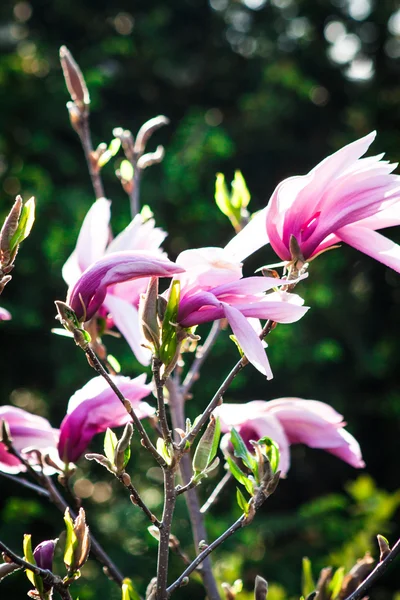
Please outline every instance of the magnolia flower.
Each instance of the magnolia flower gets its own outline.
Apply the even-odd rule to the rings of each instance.
[[[279,291],[265,295],[265,292],[288,282],[270,277],[250,277],[242,279],[242,264],[232,260],[228,252],[220,248],[205,248],[194,250],[187,250],[179,255],[176,262],[186,270],[180,277],[181,291],[177,322],[185,328],[223,318],[227,319],[237,340],[250,362],[270,380],[272,373],[263,345],[257,333],[261,330],[258,319],[271,319],[280,323],[291,323],[300,319],[309,308],[302,306],[303,300],[297,295]]]
[[[154,219],[144,220],[140,214],[135,216],[130,225],[111,241],[109,225],[110,219],[110,201],[101,197],[92,205],[83,222],[74,251],[63,267],[62,273],[65,281],[70,286],[69,297],[80,277],[91,268],[99,267],[98,262],[103,259],[102,267],[113,271],[114,285],[108,282],[96,298],[96,304],[92,304],[89,311],[87,305],[87,319],[91,316],[102,306],[102,312],[106,315],[111,314],[111,320],[107,320],[109,326],[115,325],[124,336],[139,361],[144,365],[149,364],[151,355],[149,350],[142,347],[144,340],[140,327],[137,310],[141,293],[145,292],[149,279],[147,275],[171,276],[172,263],[166,264],[166,256],[159,248],[167,234],[161,229],[155,227]],[[135,260],[137,252],[150,254],[146,260],[152,261],[137,275],[140,265]],[[136,251],[129,259],[126,254],[121,257],[122,262],[115,262],[115,253]],[[83,313],[78,294],[83,292],[80,288],[75,296],[79,314]],[[97,291],[99,272],[97,274],[91,293]],[[97,301],[100,296],[101,302],[96,308]],[[93,269],[89,274],[93,279]],[[122,277],[123,269],[127,277]],[[84,283],[87,285],[88,275]],[[129,269],[133,277],[129,276]]]
[[[285,261],[299,258],[308,261],[342,241],[400,272],[400,247],[380,234],[376,230],[400,224],[400,176],[391,174],[397,165],[382,160],[383,154],[367,158],[361,158],[375,138],[376,132],[372,133],[346,146],[325,159],[306,175],[292,177],[280,182],[267,205],[226,247],[239,261],[269,242],[280,258]],[[297,246],[298,256],[292,256],[293,246]]]
[[[90,380],[84,387],[79,390],[70,398],[67,409],[67,413],[60,426],[60,437],[58,447],[59,456],[65,463],[76,462],[86,449],[95,434],[103,432],[108,428],[122,426],[129,422],[131,418],[122,404],[108,384],[102,377],[98,376]],[[111,377],[120,390],[131,403],[137,415],[140,419],[153,415],[154,409],[148,404],[140,400],[151,393],[151,385],[145,383],[146,375],[144,374],[132,380],[128,377],[119,376]]]
[[[53,429],[50,424],[45,418],[31,414],[20,408],[6,405],[7,406],[0,406],[0,421],[4,421],[7,423],[14,448],[19,452],[34,466],[37,462],[37,457],[35,453],[30,453],[30,450],[39,450],[43,455],[54,453],[58,441],[59,433],[58,429]],[[18,473],[26,470],[25,466],[15,457],[9,453],[4,443],[0,442],[0,471],[11,473]]]
[[[11,314],[5,309],[1,307],[0,308],[0,321],[3,320],[11,320]]]
[[[365,466],[363,462],[359,445],[355,438],[344,429],[343,417],[327,404],[319,401],[294,398],[282,398],[270,401],[257,400],[244,404],[223,404],[214,411],[215,416],[219,416],[222,430],[227,431],[233,427],[238,430],[249,449],[253,449],[249,440],[257,441],[263,437],[270,437],[278,444],[280,453],[280,461],[279,468],[285,477],[290,465],[290,458],[289,445],[301,443],[313,448],[321,448],[336,456],[356,468],[361,468]]]

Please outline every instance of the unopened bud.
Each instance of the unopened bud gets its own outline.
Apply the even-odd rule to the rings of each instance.
[[[257,575],[255,580],[254,595],[254,599],[257,600],[265,600],[267,596],[268,592],[268,584],[266,580],[260,576]]]
[[[64,562],[70,573],[76,573],[85,563],[88,558],[90,550],[90,537],[89,530],[85,520],[85,511],[81,507],[75,521],[73,521],[67,508],[64,517],[67,529],[64,557]]]
[[[380,552],[380,561],[382,561],[389,555],[391,551],[388,540],[383,536],[379,534],[377,536]]]
[[[84,78],[80,69],[69,50],[64,45],[60,49],[60,59],[63,72],[67,88],[70,94],[72,100],[76,103],[77,107],[81,110],[85,109],[90,103],[90,97]]]
[[[158,301],[158,277],[152,277],[149,282],[146,293],[141,296],[139,307],[139,320],[143,334],[147,341],[154,347],[155,351],[158,351],[160,346],[160,330],[157,313]]]
[[[133,427],[131,423],[127,423],[124,429],[122,436],[118,442],[115,448],[114,457],[114,463],[118,473],[124,470],[129,460],[130,455],[130,451],[128,451],[133,433]]]

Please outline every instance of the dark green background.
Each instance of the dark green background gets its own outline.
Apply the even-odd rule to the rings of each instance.
[[[13,313],[13,321],[1,324],[1,403],[12,402],[50,418],[55,427],[61,422],[69,396],[94,374],[72,342],[49,333],[55,322],[54,299],[65,299],[66,288],[59,272],[75,243],[82,220],[94,198],[78,138],[70,128],[65,104],[68,98],[58,60],[58,46],[67,44],[85,73],[92,100],[92,130],[95,143],[109,142],[115,125],[136,131],[145,120],[162,113],[171,119],[170,126],[156,133],[150,145],[165,144],[166,160],[144,173],[141,202],[151,205],[158,223],[170,233],[165,245],[172,258],[188,247],[226,244],[232,235],[229,222],[217,211],[213,199],[215,173],[222,170],[230,181],[236,168],[241,168],[252,194],[252,211],[264,206],[277,183],[286,176],[305,173],[329,153],[376,128],[379,134],[372,150],[395,161],[400,156],[400,38],[395,33],[396,0],[376,0],[373,4],[343,0],[270,0],[256,10],[230,0],[124,1],[36,0],[30,4],[2,1],[0,9],[0,158],[1,215],[6,214],[16,193],[37,198],[37,218],[32,234],[21,249],[13,277],[0,302]],[[275,376],[271,383],[250,367],[234,383],[225,401],[298,396],[326,401],[344,414],[349,429],[361,443],[368,471],[381,491],[367,477],[348,487],[360,474],[324,452],[294,447],[290,474],[263,508],[254,525],[230,540],[215,557],[220,578],[230,582],[241,576],[248,591],[257,572],[272,582],[271,600],[300,597],[301,557],[306,554],[315,562],[315,571],[327,564],[351,566],[368,546],[377,554],[373,535],[385,532],[393,541],[399,533],[397,506],[400,401],[398,348],[400,282],[399,275],[348,247],[322,256],[313,264],[308,281],[297,288],[312,309],[298,325],[278,327],[270,337],[269,355]],[[110,500],[85,502],[93,529],[126,574],[132,576],[141,594],[155,570],[156,543],[146,532],[147,523],[102,469],[94,467],[90,476],[93,481],[112,483]],[[60,534],[63,519],[52,507],[40,505],[33,494],[1,479],[0,538],[21,553],[23,532],[33,533],[35,543]],[[197,414],[236,359],[236,350],[223,334],[189,405],[191,415]],[[351,36],[346,42],[360,46],[356,58],[370,62],[370,79],[349,79],[350,62],[334,62],[340,45],[327,40],[340,30],[339,21]],[[158,512],[160,496],[152,462],[135,445],[130,473]],[[128,201],[114,175],[120,156],[103,169],[107,194],[113,201],[113,230],[118,233],[129,221]],[[119,597],[112,585],[105,583],[96,564],[89,562],[74,593],[82,599]],[[209,518],[210,537],[216,537],[238,516],[232,486]],[[123,340],[109,340],[108,349],[120,359],[125,374],[135,375],[141,372]],[[400,578],[395,568],[376,587],[371,597],[387,600],[400,590]],[[6,598],[24,598],[29,585],[23,574],[14,576],[1,585]],[[186,549],[192,552],[183,501],[173,529]],[[246,271],[276,259],[267,247],[246,265]],[[179,594],[202,598],[202,588],[195,582]],[[216,480],[203,485],[199,495],[205,499]],[[180,573],[181,563],[174,556],[171,577]],[[83,460],[78,478],[87,474],[88,468]],[[400,241],[394,229],[387,234]]]

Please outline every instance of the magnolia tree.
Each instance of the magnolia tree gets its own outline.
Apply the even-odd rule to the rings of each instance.
[[[252,525],[260,508],[290,470],[290,444],[302,444],[325,450],[358,469],[364,466],[358,443],[344,427],[343,417],[323,401],[286,397],[267,401],[246,399],[241,405],[224,403],[224,395],[243,368],[256,369],[269,381],[273,375],[264,340],[278,325],[296,322],[310,310],[294,291],[296,286],[312,285],[312,262],[325,252],[346,243],[400,272],[400,248],[376,230],[400,223],[400,177],[391,173],[396,166],[382,160],[383,155],[362,158],[375,138],[374,132],[329,156],[306,175],[292,177],[279,184],[266,207],[255,215],[248,213],[249,194],[242,175],[237,172],[230,192],[222,175],[216,177],[216,204],[232,223],[236,234],[224,248],[212,247],[185,250],[172,263],[160,246],[167,234],[157,227],[149,207],[140,207],[140,182],[144,170],[163,159],[163,147],[146,153],[146,145],[153,132],[169,121],[161,115],[145,123],[135,137],[128,131],[116,128],[111,144],[92,148],[89,121],[90,98],[83,76],[68,50],[63,46],[59,55],[71,100],[67,105],[72,126],[81,139],[96,197],[81,226],[75,250],[66,261],[62,273],[68,288],[65,301],[55,300],[63,334],[71,336],[97,374],[70,398],[61,426],[55,429],[47,420],[12,406],[1,406],[0,470],[59,507],[65,517],[64,572],[53,572],[53,558],[57,540],[43,540],[33,549],[28,533],[23,541],[9,540],[15,550],[1,541],[4,563],[0,565],[0,578],[23,569],[34,587],[29,596],[46,600],[57,594],[66,600],[78,596],[73,587],[90,552],[104,567],[104,573],[120,587],[123,600],[136,600],[140,597],[131,580],[120,571],[89,531],[84,510],[69,506],[65,498],[79,460],[96,461],[106,469],[105,477],[118,479],[136,510],[142,510],[149,522],[149,531],[158,541],[158,555],[154,562],[154,577],[148,584],[145,599],[166,600],[195,574],[201,576],[208,600],[234,599],[238,586],[217,586],[209,555],[238,530]],[[308,562],[304,562],[304,596],[329,600],[362,598],[399,551],[400,541],[391,549],[387,540],[378,534],[380,558],[375,564],[369,555],[361,559],[348,574],[325,569],[314,586]],[[186,418],[185,405],[219,334],[229,335],[238,348],[239,358],[193,422]],[[10,279],[19,245],[27,236],[34,220],[34,202],[17,199],[0,232],[0,292]],[[131,436],[137,436],[163,474],[164,503],[162,515],[152,514],[129,472]],[[125,155],[117,174],[130,200],[132,222],[115,237],[110,223],[111,203],[105,196],[100,169],[121,150]],[[236,480],[236,498],[242,515],[218,538],[209,541],[203,518],[229,480]],[[121,375],[117,360],[107,353],[103,336],[118,329],[143,367],[151,365],[152,379],[147,382],[145,372],[134,379]],[[186,497],[196,553],[191,559],[180,550],[174,523],[176,501],[179,495]],[[279,258],[277,265],[261,266],[252,277],[242,277],[243,260],[269,242]],[[219,482],[207,502],[201,507],[196,489],[210,473],[219,471]],[[169,551],[177,549],[186,564],[175,582],[169,576]],[[266,600],[268,582],[260,576],[255,581],[255,600]],[[93,436],[104,432],[104,454],[89,453]],[[208,337],[201,344],[195,328],[204,322],[211,325]],[[12,318],[5,310],[0,310],[0,319]],[[159,279],[167,281],[160,292]]]

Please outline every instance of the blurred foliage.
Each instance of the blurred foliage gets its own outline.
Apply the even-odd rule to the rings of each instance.
[[[168,115],[172,124],[156,133],[151,143],[166,145],[166,160],[144,172],[141,201],[150,205],[158,221],[170,234],[165,245],[172,258],[187,247],[225,244],[233,234],[229,222],[213,204],[215,174],[222,171],[229,182],[240,168],[252,195],[251,210],[263,207],[278,182],[285,177],[306,172],[329,153],[376,128],[379,133],[373,152],[387,151],[390,161],[399,157],[400,99],[400,16],[397,0],[177,0],[173,3],[140,0],[90,1],[3,0],[0,7],[0,165],[1,215],[6,215],[17,193],[37,197],[37,221],[19,256],[12,280],[2,297],[2,304],[13,313],[13,321],[2,324],[1,400],[49,417],[55,425],[60,424],[69,397],[93,375],[83,357],[70,340],[51,335],[55,313],[53,301],[66,297],[60,270],[74,246],[81,222],[94,198],[77,136],[70,128],[65,104],[68,99],[58,60],[58,46],[66,43],[84,71],[92,99],[91,123],[95,145],[112,140],[112,129],[120,125],[136,132],[143,122],[158,114]],[[325,400],[345,415],[349,430],[359,439],[372,480],[322,452],[295,446],[289,475],[257,517],[257,522],[226,542],[213,558],[220,579],[231,583],[240,576],[244,582],[243,598],[250,598],[256,573],[270,580],[270,600],[299,597],[302,555],[308,554],[316,571],[327,564],[348,566],[366,550],[380,531],[391,539],[400,533],[395,516],[399,500],[397,459],[400,406],[397,333],[400,325],[400,280],[397,274],[348,247],[328,253],[313,263],[309,280],[298,289],[312,309],[299,324],[278,327],[269,338],[269,354],[275,377],[269,384],[251,368],[237,378],[226,397],[226,401],[295,396]],[[115,483],[94,465],[82,461],[74,483],[87,508],[89,523],[126,575],[131,576],[142,594],[154,572],[156,542],[145,532],[146,522]],[[0,537],[18,550],[24,532],[32,533],[34,543],[55,536],[63,529],[61,515],[41,503],[32,493],[2,479]],[[219,339],[188,409],[193,418],[238,356],[224,333]],[[151,509],[159,513],[161,500],[159,471],[136,444],[129,468]],[[107,194],[113,201],[113,230],[118,233],[129,221],[129,204],[114,173],[122,157],[113,157],[103,170]],[[81,600],[121,597],[94,561],[87,562],[78,590]],[[227,490],[208,518],[211,539],[220,534],[237,514],[233,488]],[[128,375],[141,372],[123,339],[111,339],[106,343]],[[193,553],[184,503],[181,497],[174,530],[188,553]],[[373,591],[378,600],[399,597],[400,584],[393,570]],[[23,598],[28,588],[26,578],[15,576],[2,583],[4,597]],[[270,249],[262,249],[246,266],[247,272],[276,259]],[[203,598],[201,585],[194,581],[176,595]],[[211,476],[199,491],[204,500],[217,480]],[[171,560],[171,579],[183,569],[178,556]]]

